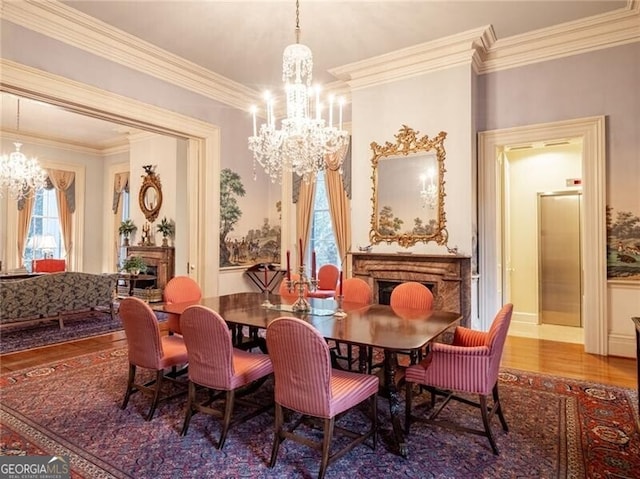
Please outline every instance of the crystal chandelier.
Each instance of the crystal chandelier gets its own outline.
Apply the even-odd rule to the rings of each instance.
[[[16,150],[9,154],[3,154],[0,158],[0,197],[6,189],[10,196],[18,200],[28,197],[34,194],[37,189],[44,187],[47,176],[46,172],[41,168],[36,158],[28,158],[20,150],[22,144],[19,142],[13,142]],[[17,131],[19,131],[20,111],[20,101],[18,98],[17,103]]]
[[[342,129],[342,99],[337,101],[338,121],[335,127],[333,120],[334,98],[329,99],[329,120],[327,125],[321,116],[320,87],[311,87],[313,61],[311,49],[299,42],[300,33],[299,18],[299,1],[296,1],[296,43],[286,47],[283,54],[283,81],[285,85],[287,116],[281,120],[281,128],[277,130],[274,113],[274,100],[267,92],[266,97],[266,123],[262,124],[258,130],[256,120],[257,109],[252,107],[253,123],[253,135],[248,138],[249,149],[253,152],[255,169],[255,160],[259,163],[274,182],[281,179],[283,172],[291,171],[308,181],[325,168],[325,155],[333,153],[348,143],[348,132]]]
[[[434,209],[437,203],[437,188],[435,184],[435,170],[432,166],[428,171],[426,175],[424,174],[420,175],[421,184],[420,197],[422,201],[422,208],[429,207],[430,209]]]

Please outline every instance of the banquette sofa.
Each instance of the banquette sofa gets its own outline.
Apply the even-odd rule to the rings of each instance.
[[[96,274],[77,272],[61,272],[41,275],[24,279],[12,279],[0,281],[0,327],[22,323],[40,321],[44,319],[57,319],[61,328],[65,327],[63,320],[66,314],[87,311],[99,311],[107,313],[113,318],[115,314],[115,307],[114,303],[117,279],[117,274]]]

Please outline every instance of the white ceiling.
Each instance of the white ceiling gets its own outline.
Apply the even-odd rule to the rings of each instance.
[[[622,8],[627,2],[614,0],[596,1],[579,0],[449,1],[424,0],[404,1],[370,1],[302,0],[300,7],[301,42],[309,46],[314,53],[314,79],[322,84],[338,80],[329,73],[334,68],[417,44],[491,24],[498,39],[504,38]],[[295,40],[295,1],[216,1],[102,0],[98,1],[68,1],[63,3],[125,32],[255,90],[276,89],[281,86],[281,60],[284,47]],[[21,104],[20,132],[64,139],[73,142],[104,145],[123,134],[123,127],[23,100]],[[16,129],[16,99],[2,94],[2,129],[9,132]]]

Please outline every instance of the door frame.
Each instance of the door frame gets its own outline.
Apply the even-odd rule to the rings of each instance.
[[[501,154],[506,146],[522,143],[562,140],[568,138],[581,138],[583,146],[582,159],[583,211],[582,262],[584,283],[582,305],[584,326],[585,348],[586,353],[608,355],[608,322],[606,312],[606,174],[605,163],[606,155],[605,116],[597,116],[578,119],[479,132],[478,137],[478,169],[479,231],[479,307],[481,324],[486,327],[504,302],[503,275],[504,206],[502,201],[504,188],[504,164]]]

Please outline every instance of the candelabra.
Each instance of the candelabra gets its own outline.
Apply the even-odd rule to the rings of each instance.
[[[309,291],[315,291],[317,287],[318,281],[317,279],[307,277],[305,273],[304,263],[299,268],[299,279],[294,280],[288,279],[287,281],[287,285],[289,292],[294,292],[297,288],[298,297],[292,306],[292,310],[296,312],[307,312],[311,310],[310,304],[305,297],[305,287],[307,287]]]

